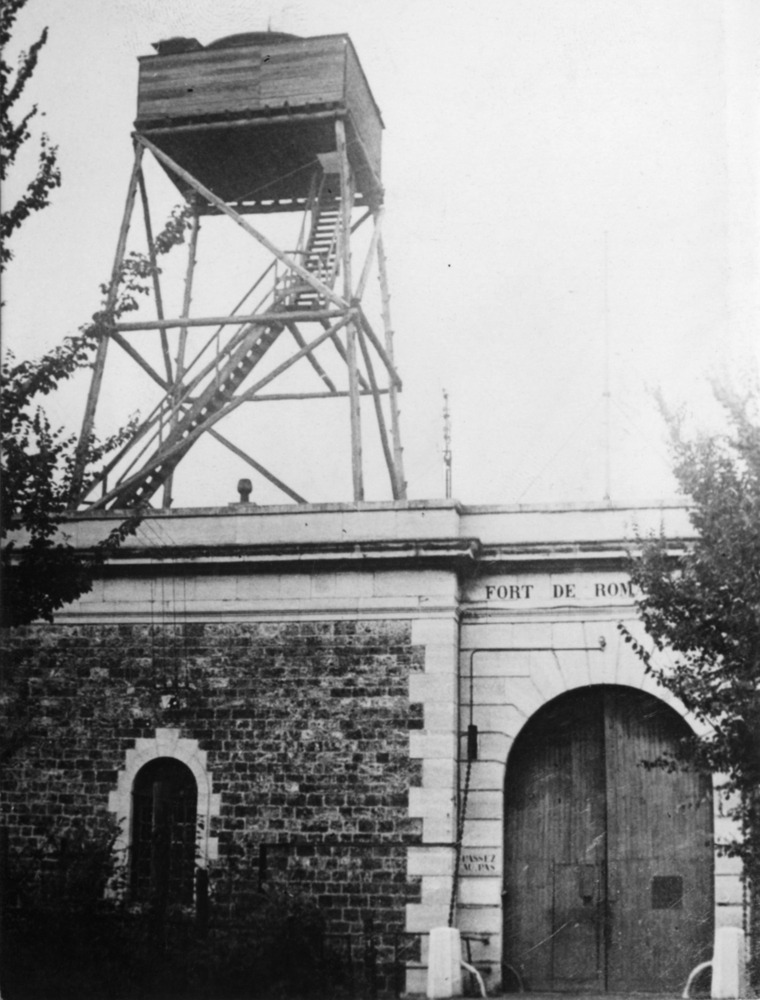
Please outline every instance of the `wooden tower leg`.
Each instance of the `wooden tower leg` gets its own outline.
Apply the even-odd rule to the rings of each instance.
[[[164,311],[162,293],[157,264],[157,260],[154,243],[148,197],[143,173],[141,168],[139,175],[139,186],[142,204],[147,246],[152,270],[152,277],[156,306],[156,315],[159,320],[164,320],[165,316]],[[160,338],[166,373],[167,383],[172,384],[173,378],[167,334],[166,329],[160,329]]]
[[[200,225],[200,219],[197,198],[193,192],[192,198],[193,216],[191,234],[189,242],[187,265],[181,318],[185,319],[189,317],[196,260],[197,247]],[[178,352],[175,362],[175,377],[173,389],[174,399],[174,406],[173,415],[170,426],[172,430],[176,424],[178,415],[176,408],[179,402],[184,374],[186,346],[188,331],[187,326],[181,326],[179,336]],[[170,474],[164,485],[162,504],[163,508],[170,508],[172,503],[173,474]]]
[[[347,326],[347,357],[349,389],[353,490],[355,502],[364,501],[362,458],[360,395],[358,381],[356,331],[355,322],[352,317]],[[341,242],[340,249],[344,280],[344,298],[350,304],[353,299],[351,269],[351,251],[350,236],[353,195],[353,187],[346,146],[345,127],[342,119],[336,119],[336,140],[340,163],[341,203]]]
[[[392,493],[394,500],[399,499],[399,488],[396,478],[396,472],[393,454],[389,443],[379,389],[375,375],[371,357],[362,326],[358,324],[357,329],[359,342],[371,388],[380,438],[390,478]]]
[[[403,449],[401,445],[398,400],[398,391],[395,381],[391,378],[389,386],[389,395],[391,418],[391,432],[392,436],[396,471],[396,482],[398,486],[398,499],[407,499],[407,487],[403,467]],[[394,364],[393,345],[393,332],[390,311],[390,298],[388,287],[386,261],[382,236],[380,234],[377,247],[378,267],[381,291],[382,313],[385,335],[386,352],[392,364]]]
[[[102,382],[109,340],[108,329],[101,332],[96,354],[83,422],[75,456],[72,495],[78,497],[81,491],[100,390]],[[134,160],[123,217],[120,229],[105,310],[107,321],[112,321],[118,293],[122,266],[131,217],[133,210],[140,172],[143,147],[138,143],[134,143]]]

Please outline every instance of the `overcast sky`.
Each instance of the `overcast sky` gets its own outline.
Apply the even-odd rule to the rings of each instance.
[[[385,233],[398,364],[404,379],[401,424],[410,497],[442,497],[442,390],[451,394],[455,496],[467,504],[599,500],[609,476],[613,501],[672,494],[663,430],[649,391],[655,386],[710,425],[708,378],[723,371],[736,376],[758,364],[758,52],[760,6],[752,0],[218,0],[27,0],[14,41],[26,47],[46,24],[51,34],[29,89],[60,156],[64,182],[51,207],[28,222],[13,243],[15,258],[4,281],[4,344],[21,356],[37,355],[85,322],[99,303],[99,286],[110,270],[131,164],[131,131],[136,105],[138,56],[152,53],[151,42],[176,35],[195,36],[204,44],[227,34],[270,28],[305,35],[349,33],[384,117],[383,168],[387,210]],[[314,409],[274,416],[253,405],[228,434],[311,500],[350,500],[347,411],[329,417]],[[236,480],[250,471],[213,442],[202,442],[179,467],[176,507],[234,501]],[[233,298],[238,235],[215,235],[210,221],[200,235],[209,252],[194,302],[195,314],[224,312],[232,302],[213,298],[228,281]],[[114,346],[98,421],[103,430],[150,406],[132,362]],[[55,416],[74,431],[80,422],[86,383],[79,382],[50,403]],[[367,499],[388,499],[367,409]],[[605,340],[610,345],[611,447],[605,461],[604,381]],[[154,169],[155,217],[160,218],[178,198]],[[282,496],[254,476],[255,499],[279,503]],[[4,197],[8,203],[29,165],[22,161]]]

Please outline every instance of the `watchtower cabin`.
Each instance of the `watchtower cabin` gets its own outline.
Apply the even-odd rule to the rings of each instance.
[[[323,398],[348,400],[353,500],[365,500],[362,469],[361,396],[370,396],[393,499],[405,498],[396,396],[402,384],[394,366],[388,290],[382,236],[381,117],[350,39],[344,34],[310,38],[265,32],[231,35],[203,47],[196,39],[174,38],[154,44],[157,53],[139,59],[135,158],[105,316],[113,314],[100,344],[81,433],[76,473],[82,486],[78,508],[128,508],[146,504],[162,486],[164,508],[172,505],[172,472],[201,434],[207,433],[296,503],[312,501],[223,435],[213,426],[243,403]],[[109,340],[115,340],[166,394],[118,455],[89,482],[84,473]],[[201,216],[227,216],[272,256],[235,308],[224,305],[212,317],[190,315]],[[149,151],[185,198],[192,219],[180,317],[166,317],[152,239],[148,193],[140,160]],[[132,314],[126,323],[114,314],[131,215],[139,191],[153,271],[155,318]],[[249,220],[253,214],[302,212],[299,235],[287,250]],[[259,393],[299,360],[313,369],[313,389]],[[163,358],[141,354],[148,337],[131,344],[126,334],[151,330],[159,332]],[[377,320],[370,320],[371,307],[363,295],[373,271],[380,284]],[[218,330],[193,357],[193,336],[204,326]],[[282,362],[282,349],[293,338],[297,351]],[[335,454],[335,434],[322,434],[325,447]],[[255,292],[259,305],[245,305]],[[294,474],[303,477],[302,461]]]
[[[301,39],[284,33],[265,32],[228,36],[203,48],[193,39],[175,39],[158,44],[158,54],[140,58],[136,129],[227,202],[234,204],[239,212],[293,211],[303,209],[309,197],[313,163],[319,159],[329,172],[336,154],[335,120],[345,121],[347,152],[356,183],[355,202],[376,208],[382,202],[381,155],[382,119],[353,46],[346,34]],[[172,174],[183,195],[189,187]]]

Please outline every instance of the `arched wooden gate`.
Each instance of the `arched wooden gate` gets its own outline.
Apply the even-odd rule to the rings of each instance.
[[[682,986],[692,966],[710,957],[713,929],[712,787],[709,777],[689,771],[648,768],[644,765],[675,749],[690,728],[678,714],[653,696],[627,687],[593,686],[567,693],[541,708],[518,735],[509,757],[505,789],[504,959],[532,990],[617,992],[670,990]],[[505,967],[505,984],[511,972]]]

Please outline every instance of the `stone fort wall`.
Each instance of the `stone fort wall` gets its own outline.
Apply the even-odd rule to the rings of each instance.
[[[94,829],[116,811],[128,825],[129,787],[120,802],[118,787],[131,753],[141,752],[173,733],[178,744],[194,745],[211,784],[208,867],[215,904],[234,913],[268,878],[284,877],[291,888],[306,891],[322,910],[333,933],[359,932],[370,913],[379,932],[403,931],[406,904],[419,901],[420,879],[406,875],[406,849],[420,840],[422,820],[408,817],[409,790],[421,781],[421,762],[409,758],[409,732],[422,726],[421,705],[409,701],[409,678],[424,667],[424,650],[412,646],[410,622],[401,620],[335,622],[34,625],[5,636],[2,656],[10,679],[2,700],[11,722],[25,713],[25,730],[1,779],[0,806],[12,848],[44,847],[46,840],[81,822]]]
[[[55,625],[36,625],[4,637],[3,659],[21,682],[18,696],[7,686],[1,703],[18,732],[19,744],[0,786],[0,807],[15,844],[41,844],[50,830],[80,821],[93,828],[115,817],[123,821],[119,850],[128,848],[131,793],[135,774],[151,757],[172,756],[188,764],[196,777],[203,828],[197,863],[207,866],[216,903],[233,913],[266,879],[282,879],[315,899],[334,933],[361,932],[369,915],[380,933],[406,932],[407,990],[425,992],[428,930],[448,923],[458,857],[455,922],[470,938],[468,949],[492,990],[499,985],[502,955],[504,775],[513,739],[540,706],[565,691],[596,683],[652,688],[615,628],[620,619],[634,626],[633,598],[623,570],[628,540],[659,529],[675,540],[689,536],[684,508],[460,508],[453,502],[406,504],[156,512],[87,596],[60,614]],[[746,914],[737,864],[718,855],[715,866],[716,924],[741,924]],[[471,720],[479,727],[479,756],[471,768],[467,809],[462,810],[467,762],[466,731]],[[85,547],[111,526],[82,518],[71,526],[75,544]],[[719,841],[730,834],[716,797],[715,833]]]

